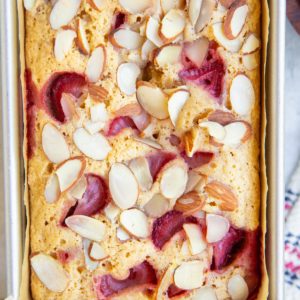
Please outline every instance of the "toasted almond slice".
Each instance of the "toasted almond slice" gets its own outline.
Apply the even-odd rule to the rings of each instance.
[[[83,195],[86,190],[87,186],[87,182],[85,176],[82,176],[78,181],[70,190],[70,195],[76,199],[81,199]]]
[[[231,40],[236,38],[241,32],[245,24],[249,9],[247,3],[246,5],[244,0],[237,0],[230,8],[228,11],[224,21],[223,27],[224,29],[224,33],[227,38]]]
[[[131,103],[122,107],[116,111],[114,112],[115,116],[133,116],[140,115],[142,113],[142,109],[140,105],[137,103]]]
[[[246,115],[250,113],[253,105],[255,101],[255,92],[251,81],[246,75],[242,74],[238,74],[232,81],[230,89],[230,101],[233,109],[237,114],[242,115]]]
[[[174,209],[182,212],[185,214],[189,215],[201,210],[205,202],[197,192],[190,192],[186,194],[185,194],[179,199],[177,201],[175,205]]]
[[[89,253],[91,246],[93,242],[91,240],[83,238],[82,241],[83,251],[84,255],[85,263],[87,270],[92,271],[93,271],[98,267],[99,263],[98,261],[95,261],[90,258]]]
[[[141,72],[139,66],[134,63],[123,63],[118,67],[117,74],[117,83],[119,88],[123,93],[127,95],[131,95],[135,93],[136,91],[136,81]]]
[[[207,116],[208,121],[216,122],[223,126],[227,125],[232,122],[235,121],[235,116],[233,113],[221,110],[216,110],[212,112]]]
[[[101,245],[99,243],[93,242],[92,243],[89,250],[89,255],[92,260],[94,260],[99,261],[104,259],[108,257],[108,255]]]
[[[31,265],[35,273],[41,282],[50,290],[54,292],[63,292],[66,288],[68,284],[69,280],[68,273],[64,269],[59,262],[50,256],[42,253],[40,253],[30,258]]]
[[[215,0],[202,0],[202,3],[200,13],[197,21],[195,25],[195,31],[198,33],[203,30],[205,26],[209,23],[212,17],[217,4],[217,1]]]
[[[228,219],[222,216],[217,215],[213,214],[207,214],[206,217],[206,222],[207,228],[206,239],[208,243],[214,243],[219,241],[222,240],[229,230],[230,226]]]
[[[121,209],[126,209],[130,208],[134,206],[137,200],[138,196],[138,184],[136,179],[134,175],[130,169],[125,165],[121,163],[116,163],[112,165],[112,166],[109,172],[109,187],[114,203]]]
[[[141,51],[141,58],[143,61],[147,61],[150,60],[150,57],[154,49],[156,49],[156,45],[154,43],[147,39],[142,46]]]
[[[159,26],[159,21],[153,17],[150,16],[147,21],[146,24],[146,35],[147,39],[151,41],[155,46],[160,47],[163,45],[163,41],[161,39],[159,35],[159,30],[160,24]]]
[[[199,254],[207,248],[207,245],[200,226],[199,224],[190,224],[188,223],[183,225],[183,228],[186,234],[189,241],[189,243],[192,256],[193,255]]]
[[[127,11],[133,14],[143,13],[145,10],[153,5],[153,1],[151,0],[142,0],[144,1],[136,0],[119,0],[120,5]]]
[[[194,293],[191,299],[192,300],[199,300],[203,299],[208,300],[218,300],[215,292],[213,288],[209,286],[203,286]]]
[[[245,280],[241,275],[237,274],[235,275],[234,275],[229,279],[227,287],[228,292],[231,297],[232,300],[244,300],[248,299],[249,293],[249,289],[247,284]]]
[[[168,116],[168,99],[165,93],[159,88],[155,86],[150,83],[143,81],[138,81],[137,84],[137,98],[139,102],[146,112],[147,112],[154,117],[158,119],[166,119]]]
[[[48,123],[43,127],[42,136],[42,147],[45,154],[50,161],[54,163],[59,163],[69,158],[70,156],[69,149],[64,137],[60,131],[53,125],[54,124]]]
[[[160,150],[164,148],[158,143],[152,139],[151,138],[147,138],[133,137],[133,139],[137,141],[153,148],[156,149]]]
[[[199,183],[203,180],[203,177],[198,173],[192,170],[191,169],[188,173],[188,181],[186,186],[185,193],[188,193],[194,191],[194,190]]]
[[[66,93],[62,93],[61,100],[61,106],[66,119],[68,121],[73,120],[71,119],[75,116],[78,116],[75,105],[76,101],[76,99],[72,94]]]
[[[184,240],[181,247],[180,251],[181,255],[186,256],[191,256],[191,250],[190,252],[189,242],[186,240]]]
[[[157,293],[156,291],[155,298],[157,300],[162,300],[169,299],[166,294],[169,287],[172,284],[173,280],[173,276],[175,267],[174,265],[170,265],[165,271],[162,275],[158,282]]]
[[[52,203],[58,200],[60,196],[60,188],[58,178],[56,174],[54,174],[50,176],[46,184],[44,193],[45,199],[47,203]]]
[[[189,290],[201,287],[203,283],[204,279],[204,270],[203,263],[199,260],[196,260],[192,261],[184,262],[175,270],[174,275],[174,282],[177,287],[184,290]]]
[[[36,1],[37,0],[24,0],[24,6],[26,10],[31,11],[35,5]]]
[[[80,51],[84,54],[88,55],[90,52],[90,48],[89,43],[87,39],[86,33],[84,25],[84,21],[82,19],[78,19],[77,24],[77,45]]]
[[[188,12],[190,21],[193,27],[196,23],[200,14],[202,4],[202,0],[189,0],[188,7]]]
[[[209,135],[215,138],[220,141],[224,139],[226,134],[225,128],[223,126],[216,122],[208,121],[204,121],[206,122],[201,122],[199,125],[200,127],[205,128],[208,130]]]
[[[185,0],[160,0],[161,7],[164,14],[166,14],[169,10],[177,8],[182,9],[184,8],[185,4]]]
[[[256,53],[251,53],[253,54],[244,55],[242,56],[242,60],[243,64],[247,70],[251,71],[255,69],[259,66],[259,55]]]
[[[224,127],[226,132],[225,137],[221,142],[225,145],[234,146],[243,143],[249,139],[252,133],[251,125],[248,123],[244,121],[236,121]]]
[[[120,213],[120,209],[112,203],[109,203],[104,209],[105,216],[113,223],[115,223]]]
[[[105,123],[108,119],[108,113],[106,107],[104,103],[97,103],[97,104],[92,106],[90,109],[91,118],[92,122],[101,122]]]
[[[89,83],[88,85],[88,89],[89,95],[95,100],[99,100],[97,101],[101,102],[106,99],[108,93],[106,89],[100,86],[94,85],[96,84]]]
[[[167,65],[172,65],[178,63],[180,60],[182,47],[180,45],[170,44],[171,45],[162,46],[164,47],[160,48],[154,60],[154,62],[157,66],[162,68],[166,66]]]
[[[220,208],[227,211],[232,211],[236,209],[238,205],[238,200],[237,198],[230,188],[226,185],[222,183],[215,180],[209,183],[205,186],[205,190],[209,195],[210,196],[222,201]]]
[[[143,208],[146,214],[151,217],[154,218],[158,218],[160,217],[168,211],[170,205],[169,200],[160,194],[155,194],[144,206]]]
[[[150,231],[148,221],[146,215],[141,211],[137,209],[133,208],[133,209],[126,210],[121,213],[120,218],[120,223],[127,232],[138,238],[146,238],[150,235]]]
[[[66,30],[59,30],[56,35],[54,47],[54,53],[56,60],[60,62],[63,61],[66,55],[72,47],[73,41],[76,37],[76,32],[73,30],[68,29]]]
[[[94,135],[95,134],[101,130],[105,127],[105,123],[101,121],[95,122],[91,122],[93,121],[89,120],[83,123],[84,127],[90,135]]]
[[[100,47],[95,48],[92,53],[89,59],[88,60],[86,68],[86,73],[87,77],[90,82],[97,82],[100,78],[104,70],[106,62],[106,55],[105,48],[102,46],[98,46]]]
[[[93,8],[99,11],[101,11],[101,9],[103,9],[105,4],[105,0],[87,0],[87,1],[92,7]]]
[[[98,241],[98,242],[103,240],[105,236],[106,228],[105,224],[98,220],[87,216],[81,215],[74,215],[67,218],[66,218],[65,222],[68,227],[76,233],[83,237],[94,241]]]
[[[73,140],[78,149],[87,156],[92,159],[97,160],[101,160],[105,159],[111,150],[111,147],[108,142],[106,138],[100,133],[96,133],[93,135],[89,134],[84,128],[79,128],[77,129],[76,129],[73,135]]]
[[[223,31],[223,27],[222,23],[216,23],[213,25],[213,29],[214,35],[217,41],[227,50],[234,53],[239,51],[241,47],[242,43],[242,40],[238,38],[230,40],[224,35]]]
[[[181,111],[188,99],[189,99],[190,95],[189,91],[183,90],[178,90],[172,94],[169,99],[168,104],[168,109],[171,121],[174,126],[176,126],[177,120],[179,115]]]
[[[137,180],[142,191],[147,191],[151,189],[153,183],[153,179],[150,170],[148,162],[146,158],[144,157],[139,157],[132,159],[129,163],[129,167],[135,176]]]
[[[73,1],[67,0],[58,0],[54,5],[50,14],[50,24],[53,29],[58,29],[63,26],[66,25],[75,17],[80,6],[81,0],[71,0]]]
[[[162,195],[169,199],[176,199],[180,197],[184,192],[185,190],[188,177],[187,174],[187,169],[186,167],[182,165],[177,164],[179,165],[174,164],[168,168],[163,171],[160,183],[160,188]]]
[[[209,45],[209,42],[207,38],[202,37],[190,43],[187,43],[184,47],[184,52],[187,57],[191,61],[199,68],[200,68],[203,62],[203,61],[206,57]]]
[[[118,29],[113,33],[111,37],[111,41],[113,45],[120,48],[124,48],[129,50],[133,50],[137,49],[141,47],[143,43],[143,37],[139,35],[140,34],[136,32],[129,29],[119,28],[121,29]]]
[[[185,132],[182,139],[185,146],[185,150],[186,154],[190,157],[192,157],[194,153],[197,149],[199,145],[200,133],[200,129],[194,126],[189,131]]]
[[[252,34],[249,34],[244,43],[241,49],[242,54],[251,54],[258,50],[260,47],[260,40],[256,37],[254,33],[250,33]]]
[[[171,9],[164,17],[162,20],[161,25],[160,32],[162,39],[169,42],[172,41],[183,32],[186,22],[186,20],[184,14],[181,10],[177,9]]]
[[[76,184],[83,174],[86,165],[85,161],[83,157],[75,157],[67,160],[57,167],[56,174],[57,175],[61,192],[62,192],[66,191],[72,187]]]
[[[130,236],[128,234],[123,228],[119,227],[118,227],[116,231],[116,235],[119,241],[123,242],[129,240],[130,238]]]

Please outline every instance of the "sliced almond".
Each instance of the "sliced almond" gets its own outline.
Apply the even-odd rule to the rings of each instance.
[[[67,160],[57,167],[56,174],[57,175],[60,187],[61,192],[67,191],[67,190],[71,188],[76,184],[83,174],[86,164],[84,158],[80,157],[75,157]]]
[[[136,179],[134,175],[130,169],[125,165],[121,163],[116,163],[112,165],[112,166],[109,172],[109,187],[114,203],[121,209],[126,209],[130,208],[134,206],[137,200],[138,196],[138,184]]]
[[[235,116],[233,113],[224,111],[222,110],[216,110],[214,111],[208,115],[208,121],[216,122],[223,126],[227,125],[232,122],[235,121]]]
[[[36,1],[37,0],[24,0],[24,6],[26,10],[30,11],[34,8]]]
[[[203,283],[204,279],[204,268],[203,263],[199,260],[196,260],[192,261],[184,262],[175,270],[174,275],[174,282],[177,287],[184,290],[190,290],[201,287]]]
[[[161,36],[164,41],[168,41],[168,42],[172,41],[183,32],[186,22],[185,16],[183,12],[184,11],[182,11],[178,9],[171,9],[164,17],[161,22],[160,33]]]
[[[104,209],[104,213],[107,218],[113,223],[115,223],[120,213],[120,209],[112,203],[109,203]]]
[[[91,259],[89,255],[90,248],[93,242],[88,239],[83,238],[82,240],[83,250],[84,255],[85,263],[87,270],[92,271],[93,271],[98,267],[99,263],[100,262]]]
[[[145,10],[153,5],[153,1],[151,0],[142,0],[144,1],[136,0],[119,0],[120,5],[127,11],[133,14],[143,13]]]
[[[194,190],[197,186],[203,179],[203,176],[196,172],[192,170],[191,169],[188,173],[188,181],[186,187],[185,193],[188,193],[194,191]]]
[[[142,112],[143,111],[141,107],[138,103],[131,103],[122,107],[116,111],[114,112],[115,116],[133,116],[140,115]]]
[[[168,211],[170,205],[169,200],[160,194],[155,194],[144,206],[143,208],[146,214],[151,217],[154,218],[158,218],[160,217]]]
[[[66,288],[68,284],[69,280],[68,274],[57,260],[48,255],[40,253],[30,258],[31,265],[35,273],[41,282],[50,290],[54,292],[63,292]]]
[[[178,90],[172,94],[169,99],[168,104],[168,109],[170,118],[173,125],[176,126],[177,120],[180,113],[188,99],[189,99],[190,95],[189,91],[183,90]]]
[[[66,30],[59,30],[56,35],[54,47],[54,53],[56,60],[60,62],[64,60],[65,57],[72,47],[73,41],[76,37],[76,32],[73,30],[68,29]]]
[[[241,32],[245,24],[249,9],[247,4],[246,4],[244,0],[237,0],[230,8],[228,11],[224,21],[223,27],[224,29],[224,33],[227,38],[231,40],[236,38]]]
[[[189,0],[188,7],[188,12],[190,21],[193,27],[196,23],[200,14],[202,4],[202,0]]]
[[[62,101],[60,101],[63,112],[65,116],[65,119],[68,121],[72,120],[74,116],[78,117],[75,104],[76,103],[76,99],[72,94],[66,93],[62,93],[61,100]]]
[[[90,135],[93,135],[97,133],[104,128],[106,124],[103,122],[102,121],[94,122],[90,120],[84,122],[83,126]]]
[[[228,219],[222,216],[217,215],[213,214],[207,214],[206,217],[206,222],[207,228],[206,239],[208,243],[214,243],[219,241],[223,239],[226,234],[228,233],[230,226]]]
[[[160,150],[164,148],[158,143],[152,139],[150,138],[146,138],[134,137],[133,139],[137,141],[153,148],[156,149]]]
[[[98,101],[101,102],[106,99],[108,93],[106,89],[100,86],[98,86],[94,84],[89,83],[88,86],[88,90],[89,94],[93,99]]]
[[[122,228],[120,227],[118,227],[116,233],[116,235],[119,241],[122,242],[129,240],[130,238],[129,234]]]
[[[101,160],[105,159],[111,150],[111,147],[108,142],[106,138],[100,133],[96,133],[93,135],[89,134],[84,128],[79,128],[77,129],[76,129],[73,135],[73,140],[78,149],[84,154],[88,157],[95,160]]]
[[[50,14],[50,24],[53,29],[58,29],[63,26],[68,24],[76,15],[80,6],[81,2],[81,0],[71,0],[73,1],[67,0],[58,0],[54,5]]]
[[[91,118],[92,122],[101,122],[105,123],[108,119],[108,113],[106,107],[104,103],[97,103],[97,104],[92,106],[90,109]]]
[[[186,234],[189,241],[189,243],[192,256],[193,255],[199,254],[207,248],[207,245],[200,226],[199,224],[189,224],[189,223],[183,225],[183,228]]]
[[[203,30],[205,26],[209,23],[212,17],[217,4],[217,1],[215,0],[202,0],[202,3],[200,13],[197,21],[195,25],[195,31],[198,33]]]
[[[260,41],[256,36],[256,35],[252,33],[250,34],[249,34],[244,43],[241,49],[242,54],[249,54],[253,53],[259,49],[260,47]]]
[[[249,289],[247,284],[244,278],[238,274],[234,275],[229,279],[227,287],[228,292],[231,297],[232,300],[244,300],[248,299],[249,293]]]
[[[174,164],[168,168],[163,171],[160,183],[160,188],[162,195],[169,199],[176,199],[180,197],[184,192],[186,187],[186,185],[188,178],[187,173],[187,169],[186,167],[182,165],[177,164],[179,165]]]
[[[60,196],[60,188],[58,178],[56,174],[54,174],[50,176],[45,187],[44,195],[45,197],[46,202],[51,204],[58,200]]]
[[[139,66],[134,63],[123,63],[118,67],[117,74],[117,83],[119,88],[123,93],[127,95],[131,95],[135,93],[136,91],[136,81],[141,72]]]
[[[139,102],[146,112],[147,112],[154,117],[158,119],[166,119],[168,116],[168,99],[165,93],[159,88],[155,86],[150,83],[143,81],[138,81],[137,84],[137,98]]]
[[[54,163],[59,163],[69,158],[70,154],[68,146],[63,135],[53,124],[49,123],[48,123],[43,127],[42,136],[42,147],[45,154],[50,161]]]
[[[160,0],[161,7],[164,14],[166,14],[169,10],[177,8],[182,9],[184,8],[185,4],[185,0]]]
[[[234,146],[238,145],[247,141],[250,137],[252,133],[251,125],[248,123],[244,121],[236,121],[224,127],[226,132],[225,137],[221,142],[225,145]]]
[[[68,227],[73,231],[83,237],[94,241],[101,241],[104,239],[106,230],[106,225],[100,221],[96,219],[87,216],[81,215],[74,215],[67,218],[66,218],[65,222]]]
[[[104,8],[105,2],[105,0],[87,0],[87,1],[92,7],[93,8],[99,11]]]
[[[217,139],[218,140],[222,140],[225,138],[226,132],[224,127],[218,123],[216,122],[208,121],[204,121],[206,122],[201,122],[199,125],[200,127],[205,128],[208,130],[209,135]]]
[[[168,65],[172,65],[178,63],[180,60],[182,47],[180,45],[170,44],[172,45],[167,45],[160,48],[154,60],[154,62],[158,67],[162,68]]]
[[[175,205],[174,209],[182,212],[187,215],[193,214],[194,213],[202,209],[205,202],[203,198],[196,192],[190,192],[186,194],[185,194],[179,199],[177,201]]]
[[[160,36],[159,35],[159,29],[160,25],[158,20],[153,17],[149,17],[146,23],[146,35],[147,39],[151,41],[155,46],[160,47],[163,45],[163,42]]]
[[[106,62],[106,55],[105,48],[102,46],[98,46],[100,47],[95,48],[92,53],[87,63],[86,72],[87,77],[90,82],[97,82],[100,78],[104,70]]]
[[[186,256],[191,256],[191,252],[190,250],[189,243],[186,239],[185,241],[183,241],[180,251],[181,255]]]
[[[108,255],[101,245],[99,243],[93,242],[90,247],[89,251],[89,255],[92,260],[94,260],[99,261],[104,259],[108,257]]]
[[[246,75],[242,74],[238,74],[232,81],[230,89],[230,100],[233,110],[238,114],[243,116],[249,114],[255,101],[255,92],[251,81]]]
[[[223,28],[223,24],[221,23],[216,23],[212,26],[213,28],[213,32],[216,39],[225,49],[229,51],[234,53],[239,51],[241,47],[242,43],[242,40],[238,38],[230,40],[224,35]]]
[[[124,48],[128,50],[133,50],[137,49],[141,47],[143,43],[143,37],[139,35],[140,34],[136,32],[129,29],[120,28],[113,33],[111,37],[111,41],[113,45],[120,48]]]
[[[158,300],[162,300],[169,299],[166,294],[169,287],[173,281],[174,266],[172,265],[170,265],[162,275],[158,282],[158,285],[157,290],[155,295],[155,299]]]
[[[142,48],[141,49],[141,57],[143,61],[147,61],[150,60],[151,53],[152,53],[155,48],[156,50],[156,45],[154,43],[147,39],[143,44]]]
[[[79,49],[83,54],[88,55],[90,52],[90,48],[89,43],[87,38],[85,29],[84,25],[84,21],[82,19],[78,19],[77,26],[77,45]]]
[[[153,179],[150,170],[148,162],[146,158],[144,157],[139,157],[132,159],[129,163],[129,167],[135,176],[137,180],[142,191],[147,191],[151,189],[153,183]]]
[[[218,300],[218,299],[215,292],[213,288],[209,286],[203,286],[194,293],[191,299],[192,300],[199,300],[203,299],[208,300]]]
[[[242,60],[243,64],[247,70],[251,71],[255,69],[259,66],[259,55],[256,53],[251,53],[253,54],[244,55],[242,56]]]
[[[206,38],[200,38],[190,43],[186,43],[184,47],[184,53],[187,58],[191,61],[199,68],[200,68],[203,62],[203,61],[206,57],[208,51],[209,43],[208,39]]]
[[[225,211],[232,211],[236,209],[238,205],[238,200],[237,198],[230,188],[226,185],[222,183],[215,180],[209,183],[205,186],[205,190],[208,194],[208,195],[217,199],[221,201],[220,208],[221,209]]]
[[[219,0],[222,6],[228,9],[230,8],[230,6],[237,0]]]
[[[75,198],[76,199],[81,199],[86,190],[87,186],[86,176],[82,176],[75,185],[71,188],[69,192],[71,196]]]
[[[141,211],[137,209],[133,208],[133,209],[126,210],[121,213],[120,218],[120,223],[127,232],[138,238],[146,238],[150,235],[150,231],[148,221],[146,215]]]
[[[200,133],[199,128],[198,128],[194,126],[189,131],[185,132],[182,139],[185,146],[185,150],[186,154],[190,157],[192,157],[199,145]]]

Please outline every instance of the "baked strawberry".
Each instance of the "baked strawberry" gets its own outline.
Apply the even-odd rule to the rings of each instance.
[[[62,94],[65,93],[72,94],[75,98],[79,98],[83,92],[83,89],[86,85],[86,79],[84,75],[73,72],[60,72],[54,74],[49,78],[42,91],[42,102],[48,114],[57,121],[63,123],[67,121],[61,103]]]
[[[181,155],[191,170],[192,169],[197,168],[209,163],[213,158],[214,157],[214,153],[210,152],[206,152],[198,151],[199,152],[195,152],[192,157],[187,156],[185,152],[182,152]]]
[[[131,117],[127,116],[121,116],[113,119],[110,123],[108,130],[106,134],[108,136],[115,136],[120,133],[123,129],[128,128],[130,128],[134,130],[138,130],[138,129]]]
[[[119,28],[124,24],[126,20],[126,16],[123,12],[117,11],[116,11],[113,17],[112,27],[112,31],[113,31]]]
[[[97,295],[98,299],[106,299],[106,298],[124,291],[130,288],[144,288],[158,284],[157,283],[157,279],[155,270],[151,264],[147,261],[143,261],[142,263],[130,269],[128,277],[126,279],[120,280],[115,278],[110,275],[99,276],[94,278],[94,285]]]
[[[74,259],[75,259],[78,253],[80,253],[80,252],[79,248],[73,248],[65,250],[60,249],[56,251],[56,255],[58,260],[59,261],[63,264],[67,264],[68,263]]]
[[[187,290],[183,290],[179,288],[174,284],[171,284],[168,289],[167,292],[168,297],[171,298],[184,294],[186,291]]]
[[[155,180],[161,169],[169,162],[174,159],[175,159],[176,155],[174,153],[159,151],[155,153],[148,156],[147,158],[149,165],[150,171],[153,178],[153,180]]]

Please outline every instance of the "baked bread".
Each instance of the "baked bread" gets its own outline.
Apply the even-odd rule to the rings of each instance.
[[[261,5],[259,0],[178,0],[83,0],[29,1],[25,3],[25,98],[27,175],[29,199],[31,294],[33,299],[240,299],[256,299],[261,285],[263,260],[260,221],[260,27]]]

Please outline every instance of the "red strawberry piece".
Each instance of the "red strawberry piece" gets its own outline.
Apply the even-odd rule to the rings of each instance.
[[[125,23],[126,19],[126,15],[122,12],[117,11],[114,15],[113,17],[113,21],[112,30],[115,30],[119,28]]]
[[[142,112],[140,114],[136,115],[132,115],[131,117],[134,123],[138,129],[139,131],[143,131],[149,124],[151,120],[151,118],[149,114],[147,114],[143,109]]]
[[[171,284],[168,289],[167,292],[168,297],[171,298],[181,295],[187,292],[185,291],[187,290],[183,290],[177,287],[175,284]]]
[[[87,187],[81,199],[79,200],[77,205],[72,215],[83,215],[90,216],[100,212],[105,206],[107,202],[107,187],[104,181],[100,176],[93,174],[87,174],[86,177],[87,183]]]
[[[134,130],[138,130],[137,127],[131,118],[132,117],[125,116],[121,116],[113,119],[110,124],[107,132],[107,136],[115,136],[120,133],[123,129],[127,128],[131,128]]]
[[[169,138],[169,141],[172,146],[178,147],[181,143],[181,139],[177,136],[173,134],[171,134]]]
[[[192,169],[197,168],[208,163],[213,159],[214,155],[215,154],[211,152],[207,152],[197,151],[199,152],[195,152],[192,157],[188,157],[185,152],[182,152],[181,155],[191,170]]]
[[[25,73],[25,88],[26,86],[25,94],[26,92],[25,98],[26,104],[25,102],[26,116],[26,137],[27,143],[26,148],[27,146],[26,152],[29,159],[33,156],[36,145],[35,134],[35,130],[36,108],[36,104],[38,100],[38,92],[37,88],[32,79],[32,75],[30,70],[26,68]]]
[[[78,252],[78,248],[73,248],[71,249],[63,250],[61,249],[56,251],[56,255],[58,260],[59,261],[63,264],[69,263],[71,261],[75,258]]]
[[[153,178],[153,180],[155,180],[161,169],[169,162],[174,159],[175,159],[176,155],[173,153],[160,151],[158,152],[157,152],[148,156],[147,158],[149,165],[151,174]]]
[[[67,93],[71,94],[76,98],[80,97],[83,92],[83,89],[86,85],[86,79],[84,75],[73,72],[60,72],[52,75],[44,87],[42,93],[42,101],[48,114],[57,121],[63,123],[67,121],[61,104],[61,98],[63,93]]]
[[[110,275],[99,276],[94,278],[94,286],[96,290],[98,299],[103,299],[119,293],[124,291],[130,288],[135,288],[139,287],[141,288],[145,288],[150,285],[157,285],[157,280],[156,273],[152,265],[148,261],[143,261],[142,263],[134,267],[129,270],[129,275],[126,279],[120,280],[115,278]]]

